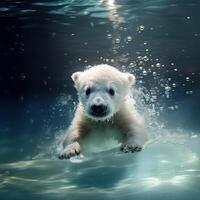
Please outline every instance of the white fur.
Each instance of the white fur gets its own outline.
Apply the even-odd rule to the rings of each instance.
[[[80,153],[85,146],[87,149],[87,141],[90,141],[90,138],[95,138],[94,143],[96,144],[105,142],[109,137],[122,144],[121,150],[125,152],[132,152],[141,150],[147,139],[144,129],[144,122],[141,116],[137,112],[134,106],[134,100],[131,94],[131,89],[135,82],[135,76],[129,73],[124,73],[109,65],[102,64],[100,65],[94,66],[82,72],[77,72],[72,75],[72,79],[77,90],[79,98],[79,101],[75,115],[67,134],[66,138],[63,144],[63,150],[60,155],[60,158],[68,158],[76,155]],[[110,111],[105,117],[95,117],[90,115],[89,112],[91,102],[97,97],[106,103]],[[84,93],[88,87],[93,88],[95,94],[90,98]],[[106,92],[110,87],[114,88],[116,94],[112,97]]]

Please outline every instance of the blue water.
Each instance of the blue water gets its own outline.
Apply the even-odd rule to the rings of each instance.
[[[199,57],[200,47],[200,2],[196,0],[148,0],[144,1],[128,0],[70,0],[46,1],[0,1],[0,8],[0,164],[0,200],[20,199],[71,199],[102,200],[117,199],[121,200],[130,199],[163,199],[168,200],[199,199],[200,193],[200,84],[200,61]],[[135,74],[137,81],[133,94],[136,101],[136,107],[146,120],[146,129],[150,139],[143,151],[133,154],[122,154],[117,148],[104,151],[89,153],[80,158],[69,160],[58,160],[57,155],[61,142],[73,116],[77,101],[77,96],[70,77],[73,72],[84,69],[88,65],[100,64],[106,63],[128,72]]]

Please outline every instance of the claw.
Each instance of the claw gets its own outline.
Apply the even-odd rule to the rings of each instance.
[[[141,151],[142,149],[142,147],[137,146],[134,144],[123,144],[120,149],[122,152],[127,153],[132,152],[132,153]]]
[[[80,144],[79,146],[78,142],[76,142],[71,144],[70,144],[64,148],[62,152],[60,153],[59,158],[60,159],[68,159],[75,156],[80,154]]]

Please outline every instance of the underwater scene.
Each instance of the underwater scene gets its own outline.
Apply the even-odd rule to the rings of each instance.
[[[47,200],[129,200],[133,199],[142,200],[185,200],[189,199],[198,200],[200,196],[200,1],[195,0],[55,0],[1,0],[0,5],[0,200],[32,200],[36,199]],[[119,147],[112,147],[110,143],[85,154],[62,160],[58,158],[67,130],[73,118],[79,100],[71,76],[74,72],[86,70],[91,65],[107,64],[113,66],[123,72],[134,74],[136,78],[136,83],[132,91],[136,109],[145,118],[145,129],[148,135],[148,141],[141,152],[127,153],[121,152]]]

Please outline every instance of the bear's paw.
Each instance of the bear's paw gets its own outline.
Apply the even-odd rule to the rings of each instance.
[[[75,156],[80,154],[80,146],[78,142],[74,142],[74,143],[67,145],[62,151],[59,155],[59,159],[68,159]]]

